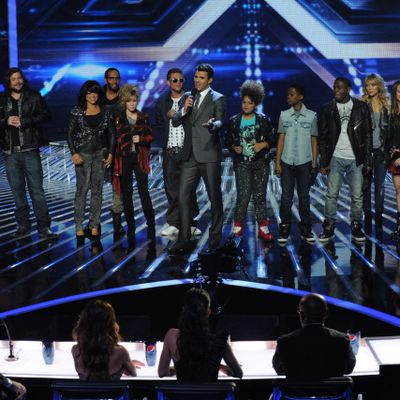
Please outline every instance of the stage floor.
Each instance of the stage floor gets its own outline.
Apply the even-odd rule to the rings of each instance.
[[[94,245],[87,240],[83,246],[77,246],[73,218],[73,202],[75,190],[75,175],[66,146],[54,145],[41,149],[45,175],[44,186],[52,220],[52,227],[59,235],[58,241],[54,243],[39,239],[34,222],[31,235],[16,239],[10,235],[17,229],[13,213],[14,203],[4,171],[4,161],[0,158],[0,317],[27,306],[79,294],[139,284],[149,287],[162,281],[194,279],[199,274],[193,264],[199,252],[207,248],[210,210],[204,185],[200,183],[197,193],[200,211],[197,225],[204,234],[197,238],[194,252],[188,256],[170,257],[165,249],[173,243],[174,238],[163,238],[158,234],[164,225],[167,202],[163,187],[161,160],[157,153],[152,156],[152,171],[149,184],[156,215],[157,233],[156,252],[149,251],[146,236],[146,226],[137,191],[134,192],[137,227],[137,245],[135,251],[127,252],[126,237],[114,244],[110,210],[112,194],[110,183],[105,183],[102,216],[102,230],[101,245]],[[336,299],[367,307],[373,317],[374,310],[383,312],[389,320],[400,326],[400,262],[399,250],[389,236],[395,226],[396,206],[395,195],[390,175],[387,175],[383,235],[380,239],[375,238],[374,227],[363,245],[351,242],[348,187],[344,186],[340,194],[336,238],[325,246],[317,241],[313,246],[301,240],[297,224],[293,223],[291,236],[286,246],[279,246],[277,242],[267,244],[258,239],[253,208],[250,204],[245,232],[240,244],[245,257],[234,272],[222,273],[220,277],[242,281],[244,285],[263,284],[284,291],[288,288],[321,293]],[[224,240],[228,237],[231,230],[236,191],[231,159],[227,157],[223,163],[222,184],[224,203]],[[317,236],[321,231],[325,192],[325,178],[320,176],[311,191],[312,212],[314,220],[313,230]],[[269,181],[267,196],[271,231],[277,238],[280,190],[279,179],[272,175]],[[298,209],[293,206],[293,222],[298,220]]]

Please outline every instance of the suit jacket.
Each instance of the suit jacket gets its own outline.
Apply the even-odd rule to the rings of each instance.
[[[178,112],[173,115],[172,124],[175,126],[183,125],[185,132],[184,144],[182,154],[182,160],[188,160],[192,152],[196,161],[201,163],[216,162],[220,162],[222,158],[221,146],[219,132],[223,125],[223,121],[225,116],[225,97],[211,88],[196,111],[193,107],[184,115],[182,115],[183,105],[187,97],[190,96],[190,92],[186,92],[182,99],[182,106]],[[201,125],[207,122],[210,118],[215,118],[213,130],[205,128]]]
[[[280,375],[285,375],[289,378],[321,379],[340,376],[351,373],[355,365],[356,361],[347,335],[319,324],[312,324],[282,336],[278,337],[276,350],[273,359],[273,366],[276,372]]]

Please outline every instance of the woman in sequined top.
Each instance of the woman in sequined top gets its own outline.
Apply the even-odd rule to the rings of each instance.
[[[72,155],[72,161],[75,165],[76,177],[76,187],[74,216],[76,227],[76,233],[78,240],[83,240],[84,236],[83,222],[85,213],[87,192],[91,192],[90,199],[89,222],[90,235],[94,239],[98,239],[102,201],[102,192],[105,169],[111,165],[115,142],[115,126],[111,113],[102,106],[103,93],[99,83],[89,79],[82,85],[78,98],[78,104],[71,110],[67,136],[68,145]]]

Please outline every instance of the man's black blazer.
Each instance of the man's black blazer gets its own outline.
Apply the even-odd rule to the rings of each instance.
[[[338,331],[328,328],[320,324],[311,324],[285,335],[280,336],[277,341],[277,345],[273,360],[273,366],[276,372],[280,375],[285,375],[289,378],[321,379],[340,376],[351,373],[355,365],[356,361],[347,335]]]

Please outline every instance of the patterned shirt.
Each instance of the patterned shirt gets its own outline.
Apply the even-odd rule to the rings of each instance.
[[[177,127],[173,127],[172,123],[172,119],[170,119],[169,122],[169,135],[168,139],[167,148],[178,147],[183,147],[185,133],[182,124]],[[178,98],[171,98],[173,102],[172,108],[176,113],[179,109],[179,103],[182,97]]]
[[[355,157],[349,137],[347,129],[353,107],[353,103],[351,99],[346,103],[336,103],[340,117],[341,126],[341,130],[333,155],[335,157],[345,159],[355,159]]]
[[[240,129],[240,136],[242,149],[242,156],[247,157],[253,158],[255,156],[255,152],[253,146],[256,142],[255,131],[256,117],[255,115],[250,119],[246,119],[242,116],[241,120]]]

